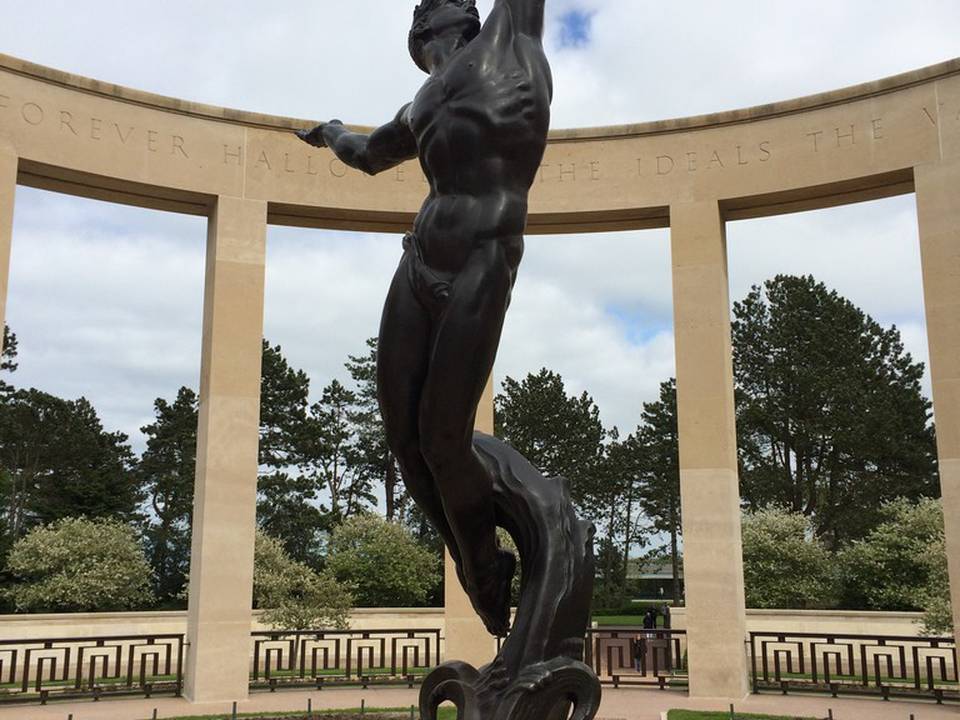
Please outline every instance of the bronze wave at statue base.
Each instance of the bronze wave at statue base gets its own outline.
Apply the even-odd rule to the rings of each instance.
[[[582,661],[594,580],[593,525],[578,518],[570,498],[569,484],[565,479],[545,477],[512,447],[491,436],[476,432],[473,447],[493,478],[497,523],[510,533],[518,549],[522,571],[520,600],[512,629],[493,662],[480,670],[460,661],[447,662],[434,670],[424,681],[420,695],[421,720],[437,720],[438,707],[448,700],[458,707],[458,720],[593,720],[599,708],[601,689],[594,671]]]

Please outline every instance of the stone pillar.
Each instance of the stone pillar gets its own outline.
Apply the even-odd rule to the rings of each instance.
[[[717,201],[698,201],[671,206],[672,265],[684,555],[690,683],[692,697],[741,698],[749,692],[745,648],[746,631],[740,513],[725,225]]]
[[[266,231],[266,203],[220,196],[210,218],[207,245],[197,459],[190,575],[187,662],[184,694],[193,702],[242,700],[248,695],[248,675],[251,658],[251,621],[259,419],[259,409]]]
[[[444,552],[444,600],[445,638],[444,661],[459,660],[467,662],[478,668],[492,661],[496,651],[495,640],[491,637],[474,611],[468,598],[459,583],[454,563],[447,552]],[[494,427],[493,380],[491,376],[478,407],[475,426],[478,431],[493,435]]]
[[[940,481],[943,504],[954,626],[960,641],[960,158],[916,168],[915,175],[928,341],[938,448]]]
[[[0,332],[6,319],[6,307],[8,288],[10,256],[12,240],[13,220],[18,164],[18,157],[13,148],[0,137]],[[0,345],[2,345],[2,335],[0,335]]]

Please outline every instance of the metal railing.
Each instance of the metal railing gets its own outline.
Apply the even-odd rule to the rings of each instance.
[[[755,693],[774,690],[786,694],[791,691],[811,691],[828,693],[836,697],[841,694],[875,695],[887,700],[896,697],[933,699],[939,703],[960,701],[956,644],[952,638],[931,638],[895,636],[754,632],[749,634],[753,689]]]
[[[372,684],[405,684],[413,688],[440,660],[440,645],[441,633],[439,629],[387,629],[377,630],[264,631],[252,633],[254,644],[250,688],[268,688],[272,691],[284,687],[322,687],[333,684],[354,684],[366,687]]]
[[[615,687],[650,686],[662,689],[675,688],[684,688],[688,687],[687,668],[686,635],[684,630],[644,629],[633,627],[598,627],[587,630],[585,660],[593,668],[602,684]]]
[[[156,694],[181,695],[183,682],[184,638],[183,634],[163,634],[20,640],[0,640],[0,702],[39,702],[44,704],[50,699],[90,697],[96,700],[108,695],[141,694],[147,697]]]

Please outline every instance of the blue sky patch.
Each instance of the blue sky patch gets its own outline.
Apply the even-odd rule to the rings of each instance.
[[[591,26],[593,13],[575,9],[561,16],[561,30],[560,43],[561,47],[569,47],[576,48],[583,47],[589,44],[591,39]]]
[[[654,316],[635,307],[629,307],[621,305],[606,305],[605,312],[610,316],[614,318],[621,329],[629,343],[635,346],[641,346],[646,344],[656,336],[664,332],[668,332],[672,329],[669,319],[659,318]]]

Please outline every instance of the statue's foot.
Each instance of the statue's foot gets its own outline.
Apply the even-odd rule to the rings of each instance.
[[[510,631],[511,587],[517,563],[515,555],[508,550],[498,549],[495,566],[490,573],[479,579],[474,591],[468,591],[474,608],[483,622],[488,632],[497,637],[506,636]]]

